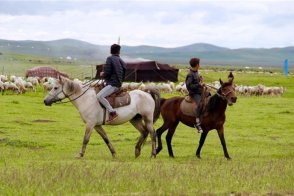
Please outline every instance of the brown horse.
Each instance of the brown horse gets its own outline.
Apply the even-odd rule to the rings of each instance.
[[[230,160],[230,157],[227,151],[224,135],[225,112],[228,104],[230,106],[236,103],[237,98],[235,93],[235,89],[233,83],[234,76],[231,72],[228,77],[229,78],[228,82],[222,82],[221,78],[220,81],[221,86],[218,90],[216,94],[208,98],[207,104],[204,106],[203,113],[201,119],[201,124],[203,131],[201,135],[198,148],[196,152],[196,156],[200,159],[200,152],[209,131],[213,129],[216,129],[218,133],[223,149],[225,157]],[[164,122],[162,126],[158,129],[156,131],[158,139],[158,146],[156,150],[157,154],[162,150],[161,136],[164,131],[168,129],[168,132],[166,136],[166,140],[169,154],[170,157],[174,157],[174,156],[171,144],[172,137],[180,121],[181,122],[190,127],[194,127],[195,123],[195,117],[186,115],[181,111],[180,107],[181,103],[184,99],[184,97],[175,97],[168,99],[161,99],[161,114]]]

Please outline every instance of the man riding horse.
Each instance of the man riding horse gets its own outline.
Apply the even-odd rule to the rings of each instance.
[[[107,58],[106,63],[102,72],[99,75],[105,79],[106,86],[97,94],[97,97],[100,103],[108,110],[109,114],[109,118],[108,122],[112,121],[118,117],[118,115],[116,112],[109,103],[106,98],[108,96],[115,92],[117,92],[122,85],[123,82],[125,78],[125,74],[126,66],[125,62],[119,57],[121,46],[117,44],[113,44],[110,49],[110,51],[112,55],[108,57]]]

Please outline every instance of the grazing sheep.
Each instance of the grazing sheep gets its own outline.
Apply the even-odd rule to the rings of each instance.
[[[5,89],[4,88],[4,84],[0,79],[0,91],[3,93]]]
[[[25,93],[26,91],[25,85],[25,81],[20,78],[16,77],[14,80],[14,84],[18,87],[20,93]]]
[[[258,86],[246,86],[240,85],[235,87],[237,93],[241,95],[249,96],[253,96],[253,95],[257,96],[261,96],[265,95],[274,96],[272,95],[281,96],[284,92],[284,88],[282,87],[267,87],[261,84],[256,85]]]
[[[28,81],[25,81],[24,86],[26,89],[31,89],[36,92],[36,89],[32,83]]]
[[[10,90],[17,93],[20,93],[20,91],[18,87],[16,86],[17,85],[12,82],[5,82],[4,85],[4,90]]]
[[[128,86],[128,90],[131,91],[132,90],[139,89],[140,85],[144,82],[136,83],[138,82],[131,82]]]
[[[51,90],[53,87],[55,83],[55,82],[54,78],[52,81],[51,79],[49,80],[48,81],[43,83],[44,92],[45,90],[46,92]]]
[[[173,90],[172,89],[170,85],[166,83],[159,83],[157,86],[160,91],[161,92],[168,93],[172,93]]]
[[[29,77],[28,76],[27,81],[31,83],[32,85],[37,86],[39,85],[39,78],[37,77]]]
[[[4,75],[0,75],[0,81],[5,82],[9,81],[8,80],[8,77]]]

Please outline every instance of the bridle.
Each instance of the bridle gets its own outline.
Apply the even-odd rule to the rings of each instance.
[[[210,88],[214,89],[215,91],[216,89],[216,94],[224,100],[226,100],[228,95],[229,95],[229,94],[234,92],[234,90],[231,86],[231,88],[228,92],[224,93],[223,93],[221,89],[222,89],[222,87],[218,88],[215,87],[207,84],[204,84]]]
[[[222,92],[222,88],[221,87],[217,90],[216,94],[220,97],[225,100],[229,94],[233,93],[234,91],[232,87],[231,87],[229,91],[225,93]]]

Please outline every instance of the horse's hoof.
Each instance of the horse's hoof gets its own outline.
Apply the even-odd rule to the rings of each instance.
[[[140,155],[140,150],[136,149],[135,152],[135,158],[139,157]]]
[[[156,155],[152,154],[151,157],[151,159],[155,159],[156,157]]]
[[[226,158],[228,161],[232,159],[230,157],[226,157]]]
[[[83,158],[83,155],[79,153],[79,155],[78,153],[75,157],[76,159],[80,159]]]
[[[157,154],[163,149],[161,148],[157,148],[156,150],[156,154]]]
[[[199,159],[201,159],[201,156],[197,154],[196,157]]]

